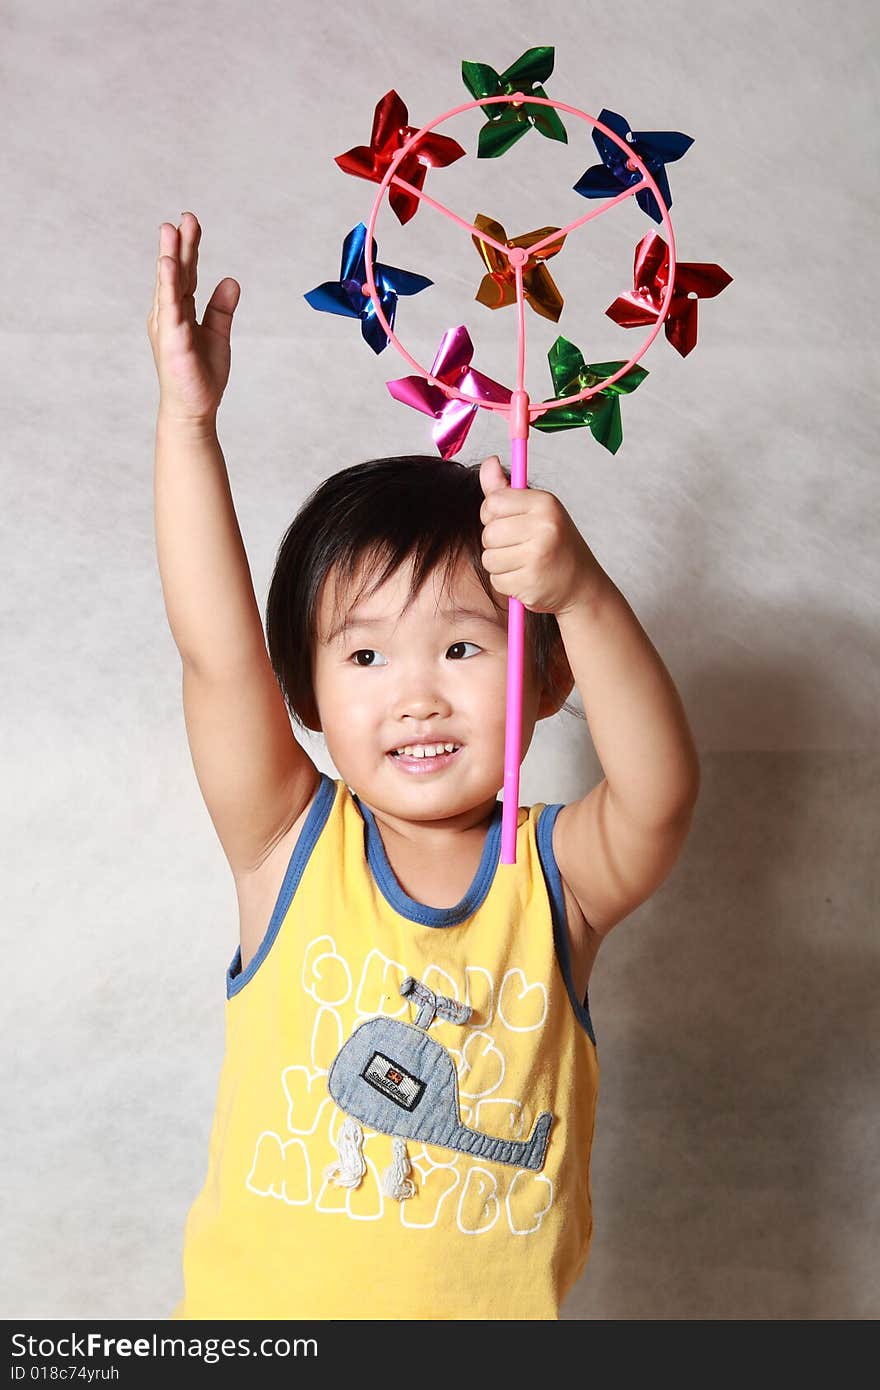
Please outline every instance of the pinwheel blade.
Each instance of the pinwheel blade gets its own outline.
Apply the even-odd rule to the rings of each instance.
[[[603,387],[603,393],[628,394],[638,387],[648,374],[647,370],[636,364],[619,379]],[[601,381],[619,371],[625,364],[621,361],[587,364],[586,371]]]
[[[542,263],[524,274],[523,281],[524,296],[535,311],[540,315],[554,322],[558,322],[564,305],[563,298],[547,268]]]
[[[446,330],[432,366],[431,376],[453,385],[471,362],[474,349],[469,333],[464,325]]]
[[[516,303],[516,292],[515,283],[512,277],[505,277],[497,273],[489,273],[484,276],[475,296],[475,300],[490,309],[496,310],[502,307],[508,307]]]
[[[623,440],[623,436],[619,398],[616,396],[606,397],[594,412],[590,424],[590,429],[595,439],[613,454],[617,452]]]
[[[590,423],[584,412],[577,407],[568,406],[546,411],[544,415],[538,417],[532,423],[532,428],[548,433],[586,426]]]
[[[359,222],[346,236],[343,243],[340,278],[342,282],[357,280],[362,284],[365,278],[365,259],[366,225]],[[371,241],[371,254],[374,261],[377,253],[376,241],[373,237]]]
[[[491,66],[467,61],[462,61],[462,76],[466,86],[475,100],[479,101],[487,97],[501,95],[503,90],[502,83],[499,75]]]
[[[324,282],[323,284],[308,292],[303,296],[314,309],[339,315],[360,318],[362,309],[353,307],[351,297],[343,285],[338,282]]]
[[[621,192],[620,182],[604,164],[589,167],[573,187],[574,191],[587,198],[609,197]]]
[[[501,82],[512,92],[520,89],[531,90],[532,83],[541,83],[547,80],[553,70],[555,55],[554,46],[539,46],[528,50],[501,74]]]
[[[558,113],[553,107],[537,105],[526,104],[525,110],[539,132],[546,137],[562,142],[567,144],[567,133]],[[544,92],[539,90],[538,95],[545,96]]]
[[[477,412],[478,406],[456,399],[449,399],[443,408],[440,418],[432,429],[432,437],[443,459],[449,460],[462,448]]]
[[[457,384],[460,390],[469,395],[475,396],[484,401],[493,401],[501,403],[510,403],[512,391],[472,368],[462,376]]]
[[[579,349],[568,340],[560,335],[549,350],[548,358],[553,386],[557,398],[569,394],[578,394],[577,391],[568,391],[564,389],[569,382],[576,381],[578,376],[585,368],[583,356]]]
[[[447,398],[440,388],[431,385],[421,375],[411,375],[403,378],[390,380],[386,384],[389,393],[397,400],[435,418],[439,415]]]
[[[680,132],[633,132],[633,143],[644,162],[650,165],[656,164],[660,165],[675,161],[681,158],[694,142],[692,137]]]
[[[638,326],[643,326],[656,322],[659,312],[659,308],[653,305],[640,295],[629,292],[618,297],[605,312],[611,318],[620,326],[627,328]]]
[[[382,285],[392,290],[398,295],[413,295],[431,286],[434,282],[428,278],[413,272],[407,272],[396,267],[374,264],[374,279],[378,285],[381,280]]]
[[[529,122],[522,113],[510,107],[503,107],[501,115],[496,118],[491,118],[480,130],[478,142],[478,158],[492,158],[500,156],[513,146],[529,129]]]
[[[635,195],[635,200],[639,207],[657,223],[661,223],[663,219],[662,211],[652,190],[647,187],[642,187]],[[662,166],[652,171],[652,175],[658,187],[660,195],[667,210],[672,206],[672,198],[665,170]]]
[[[376,315],[372,300],[366,300],[367,308],[361,316],[362,330],[362,336],[375,353],[380,353],[386,348],[390,340],[386,334]],[[390,292],[387,296],[383,296],[382,308],[389,325],[393,330],[396,306],[396,296]]]
[[[696,344],[697,338],[697,318],[698,304],[697,300],[683,297],[677,306],[675,315],[667,317],[665,324],[665,333],[668,340],[682,356],[687,356]]]
[[[703,263],[679,262],[676,269],[675,292],[685,294],[695,293],[699,299],[715,297],[732,282],[732,278],[720,265],[713,263]]]

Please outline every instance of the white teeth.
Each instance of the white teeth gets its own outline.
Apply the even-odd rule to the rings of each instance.
[[[451,743],[428,745],[409,745],[396,749],[396,753],[419,758],[436,756],[446,752],[451,752],[459,746]]]

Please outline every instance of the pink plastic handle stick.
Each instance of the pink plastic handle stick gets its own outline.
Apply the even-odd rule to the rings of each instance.
[[[518,815],[522,728],[522,705],[525,608],[519,600],[511,595],[508,600],[508,640],[505,740],[501,854],[501,864],[514,864],[516,860],[516,839]],[[514,401],[519,398],[518,411],[511,424],[511,488],[527,488],[527,466],[528,396],[524,391],[515,393]],[[523,431],[520,436],[515,433],[518,427]]]
[[[521,601],[511,595],[508,599],[508,639],[502,829],[500,863],[515,864],[522,734],[522,706],[525,608]],[[517,385],[510,402],[509,421],[511,445],[511,488],[527,488],[527,466],[529,419],[529,398],[524,388],[525,360],[525,331],[523,267],[530,254],[521,248],[514,248],[510,254],[516,281],[517,325]]]

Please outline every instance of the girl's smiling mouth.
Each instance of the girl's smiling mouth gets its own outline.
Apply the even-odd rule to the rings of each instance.
[[[389,752],[385,755],[396,767],[403,771],[419,775],[429,774],[449,766],[458,757],[462,750],[460,746],[451,751],[433,755],[415,756],[402,753]]]

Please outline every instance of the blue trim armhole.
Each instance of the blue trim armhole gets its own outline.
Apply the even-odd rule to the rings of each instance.
[[[226,973],[226,994],[228,999],[239,992],[253,976],[268,954],[276,938],[315,845],[328,818],[336,792],[335,782],[324,772],[320,772],[321,782],[308,816],[293,850],[269,924],[258,949],[245,970],[241,972],[241,946],[237,947]]]
[[[589,1010],[589,988],[586,992],[583,1003],[578,1000],[573,981],[567,925],[567,917],[561,876],[552,847],[552,834],[557,815],[563,807],[563,802],[544,807],[537,820],[536,840],[539,856],[547,884],[550,901],[554,941],[562,975],[575,1015],[596,1047],[596,1040]]]

